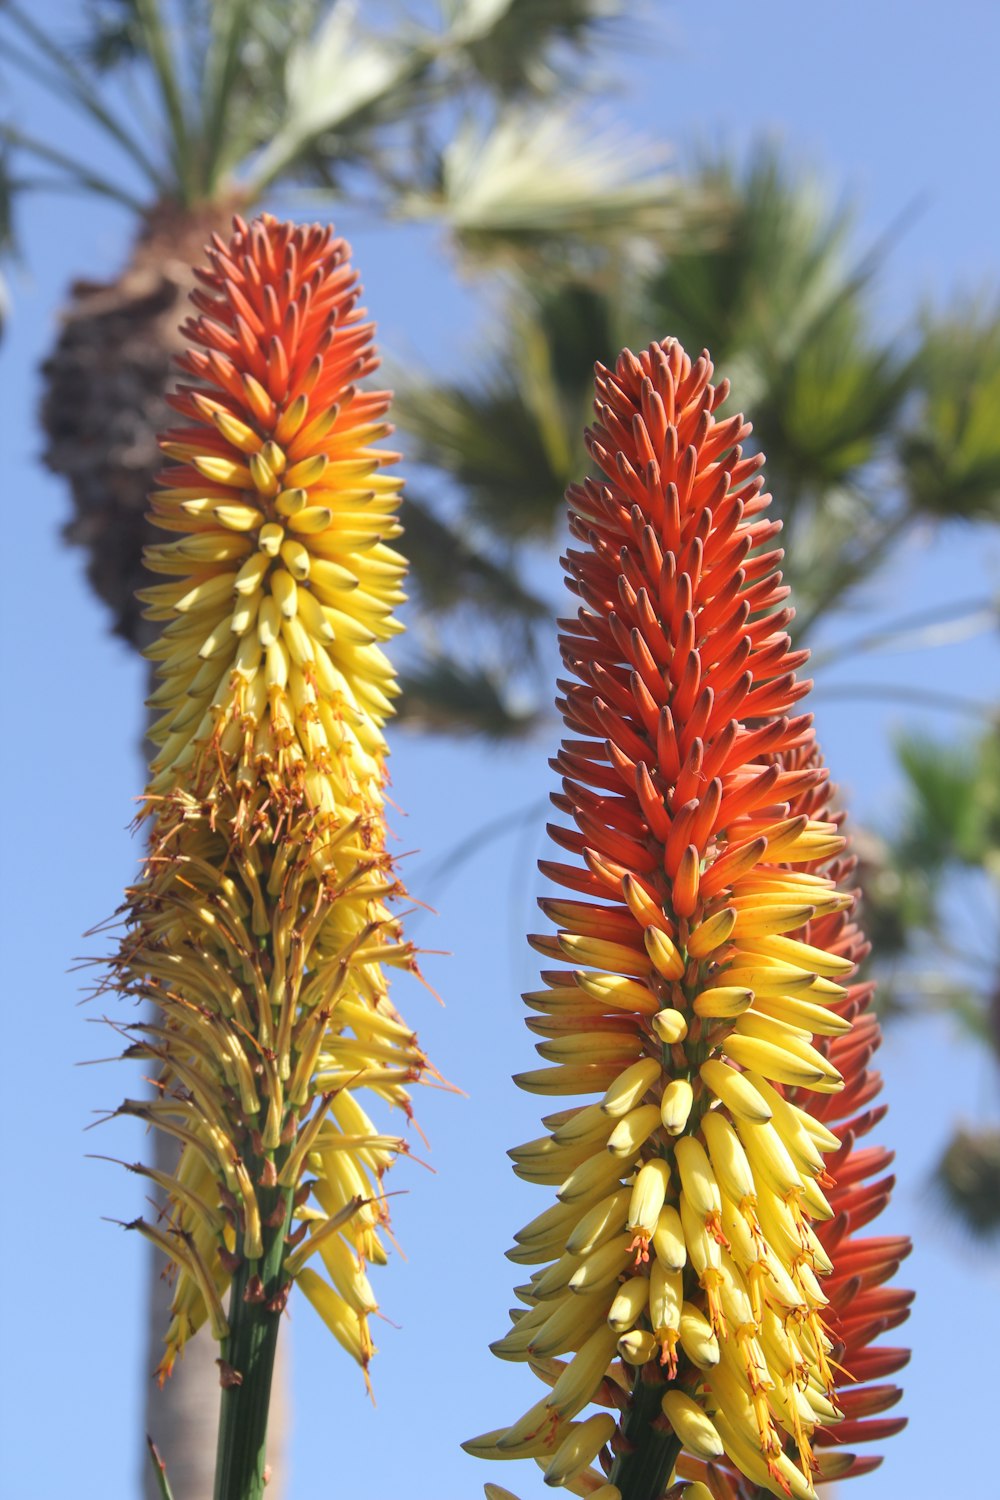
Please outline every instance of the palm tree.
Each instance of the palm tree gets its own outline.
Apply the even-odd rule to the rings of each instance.
[[[142,583],[146,499],[160,461],[155,435],[172,421],[164,400],[180,320],[206,238],[235,212],[304,189],[311,204],[361,202],[369,213],[443,220],[460,254],[557,257],[570,240],[600,258],[622,243],[666,243],[706,215],[662,166],[662,155],[617,133],[595,136],[567,113],[565,98],[580,91],[581,61],[627,6],[623,0],[444,0],[417,20],[393,3],[359,9],[345,0],[104,0],[91,10],[80,37],[60,42],[16,0],[5,0],[0,23],[8,66],[76,109],[83,126],[101,133],[118,152],[121,167],[107,174],[69,146],[9,125],[3,133],[2,226],[6,238],[9,198],[35,186],[100,195],[131,213],[135,238],[123,269],[113,281],[77,280],[71,287],[57,342],[44,366],[44,461],[69,482],[74,512],[64,534],[88,553],[88,578],[111,612],[114,630],[138,646],[148,634],[134,597]],[[543,608],[500,558],[456,533],[438,514],[414,504],[409,519],[429,609],[441,590],[478,594],[529,633]],[[209,1493],[213,1465],[211,1416],[218,1379],[208,1349],[194,1347],[182,1374],[151,1400],[149,1417],[179,1493]],[[510,715],[489,672],[471,667],[460,679],[434,662],[413,669],[421,690],[410,698],[429,722],[452,722],[450,705],[460,698],[469,724],[501,733]],[[157,1346],[165,1321],[156,1282],[151,1301],[151,1347]],[[20,164],[48,175],[33,179]]]
[[[2,8],[9,64],[74,105],[119,150],[122,170],[106,175],[66,149],[13,126],[4,131],[8,150],[49,170],[45,186],[97,194],[123,205],[134,214],[135,240],[124,270],[110,283],[75,281],[56,345],[44,368],[45,462],[69,481],[75,510],[66,537],[87,549],[90,581],[112,611],[115,631],[140,644],[146,630],[133,595],[142,582],[141,545],[149,539],[143,513],[158,461],[154,434],[170,422],[163,396],[177,342],[176,329],[206,237],[238,210],[306,188],[310,204],[362,202],[367,213],[443,219],[460,247],[540,243],[574,234],[674,236],[689,217],[677,182],[662,169],[658,155],[630,141],[593,139],[550,101],[571,66],[624,6],[605,0],[447,0],[426,24],[403,15],[402,6],[379,6],[381,25],[362,23],[355,5],[334,0],[178,0],[106,0],[80,42],[60,45],[16,2]]]

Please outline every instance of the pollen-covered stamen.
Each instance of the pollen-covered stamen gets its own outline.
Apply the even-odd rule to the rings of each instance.
[[[713,388],[707,355],[693,362],[670,340],[597,369],[595,416],[587,446],[602,475],[569,488],[571,544],[563,561],[579,609],[558,624],[566,677],[557,702],[569,732],[552,763],[562,779],[552,837],[566,854],[540,868],[573,898],[546,897],[541,904],[559,931],[531,939],[536,949],[573,966],[551,971],[527,998],[545,1066],[517,1078],[534,1093],[596,1097],[615,1129],[600,1137],[581,1132],[569,1184],[584,1216],[588,1192],[611,1194],[615,1161],[630,1204],[625,1227],[631,1257],[606,1289],[607,1318],[622,1334],[605,1378],[626,1383],[630,1397],[604,1467],[621,1490],[670,1480],[685,1417],[664,1440],[655,1381],[709,1404],[729,1466],[766,1491],[812,1497],[812,1450],[835,1420],[827,1391],[835,1353],[823,1325],[835,1316],[825,1289],[845,1224],[885,1201],[884,1184],[838,1183],[840,1140],[821,1121],[860,1118],[872,1085],[857,1080],[874,1044],[849,981],[858,950],[838,940],[853,898],[840,889],[843,844],[808,716],[794,712],[808,685],[795,677],[807,656],[789,643],[787,598],[757,455],[742,454],[748,424],[716,415],[727,388]],[[684,1299],[677,1329],[654,1304],[661,1275],[681,1274]],[[518,1337],[524,1318],[502,1344],[505,1356],[532,1358],[532,1336]],[[567,1242],[553,1222],[551,1242],[539,1234],[532,1255],[561,1257]],[[854,1325],[836,1308],[845,1347]]]

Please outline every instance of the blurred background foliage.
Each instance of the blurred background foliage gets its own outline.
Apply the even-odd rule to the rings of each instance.
[[[1000,741],[994,727],[979,735],[949,739],[901,738],[896,747],[905,789],[902,814],[890,833],[882,839],[865,830],[859,847],[866,928],[877,957],[880,1003],[887,1018],[943,1014],[1000,1064],[1000,939],[997,922],[997,895],[1000,888]],[[976,1120],[976,1100],[969,1099],[969,1118],[955,1126],[938,1164],[934,1188],[949,1215],[974,1236],[989,1241],[1000,1228],[1000,1129]]]
[[[643,36],[627,0],[448,0],[360,5],[324,0],[90,0],[73,35],[55,36],[30,9],[6,0],[0,9],[5,66],[74,105],[119,151],[121,171],[106,176],[66,143],[6,121],[0,155],[0,231],[14,244],[18,198],[31,191],[104,195],[129,209],[135,231],[113,282],[75,281],[43,376],[44,461],[67,480],[73,506],[66,539],[86,550],[89,576],[119,633],[138,646],[147,638],[132,595],[142,581],[145,499],[159,461],[154,434],[171,422],[163,397],[200,245],[237,210],[434,222],[443,230],[442,252],[490,310],[485,355],[448,378],[397,370],[397,419],[410,470],[404,509],[414,599],[403,664],[404,712],[414,727],[499,741],[531,733],[551,710],[551,555],[563,532],[563,489],[584,470],[593,362],[672,332],[692,351],[707,345],[751,417],[785,530],[799,639],[819,643],[817,675],[848,655],[996,630],[997,599],[956,599],[944,618],[915,614],[846,640],[837,617],[857,615],[915,527],[998,527],[1000,509],[1000,301],[916,308],[902,326],[886,331],[878,306],[898,227],[859,256],[850,207],[833,208],[821,185],[763,146],[740,168],[720,154],[679,170],[664,144],[635,138],[614,116],[608,67]],[[1000,963],[995,940],[1000,858],[1000,770],[996,709],[987,695],[938,743],[906,738],[897,747],[907,803],[894,825],[861,835],[862,877],[888,1015],[946,1011],[1000,1061]],[[957,1129],[939,1166],[938,1185],[953,1214],[979,1236],[1000,1229],[1000,1136],[971,1119]],[[928,698],[947,706],[928,658]]]

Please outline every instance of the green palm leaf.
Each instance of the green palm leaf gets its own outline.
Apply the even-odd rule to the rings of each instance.
[[[874,571],[911,517],[902,497],[884,482],[901,411],[914,386],[914,367],[893,340],[881,341],[872,332],[871,285],[883,258],[878,248],[860,268],[848,258],[850,215],[830,210],[815,187],[792,176],[771,151],[761,150],[741,176],[724,161],[703,167],[702,188],[727,197],[732,217],[724,243],[667,257],[647,285],[647,315],[652,323],[676,330],[689,347],[711,347],[719,371],[738,384],[754,423],[754,441],[767,454],[767,472],[789,539],[790,580],[799,602],[799,634]]]
[[[946,744],[934,739],[908,736],[898,744],[898,759],[906,777],[907,805],[899,846],[901,861],[911,860],[928,871],[940,872],[949,862],[1000,872],[1000,750],[993,732],[968,744]]]
[[[940,519],[1000,520],[1000,431],[996,415],[1000,407],[1000,307],[965,307],[949,318],[926,318],[918,364],[921,401],[916,422],[908,427],[901,449],[906,483],[914,508]]]
[[[442,653],[430,655],[400,673],[402,693],[399,703],[401,718],[425,731],[455,736],[480,735],[493,740],[508,740],[522,737],[539,723],[537,712],[531,707],[517,702],[505,684],[503,675],[473,666]]]
[[[1000,1232],[1000,1130],[957,1128],[935,1169],[934,1186],[951,1219],[956,1220],[976,1238],[984,1241],[992,1239]]]
[[[703,189],[728,204],[726,239],[706,253],[697,245],[666,258],[650,278],[647,292],[649,315],[675,331],[687,348],[710,347],[718,366],[728,374],[730,363],[738,359],[741,391],[750,379],[748,406],[755,407],[765,368],[795,355],[810,332],[842,296],[850,280],[846,263],[850,218],[845,212],[831,212],[815,182],[792,176],[772,149],[760,148],[741,173],[725,157],[708,161],[696,175]]]
[[[970,1041],[1000,1063],[1000,982],[993,926],[989,916],[1000,879],[1000,743],[993,732],[961,745],[908,735],[897,747],[906,790],[901,819],[891,841],[861,841],[866,922],[879,956],[880,989],[889,1007],[907,1016],[946,1015]],[[1000,1226],[1000,1133],[994,1127],[956,1127],[934,1171],[934,1187],[950,1218],[978,1237],[992,1236]]]
[[[460,43],[477,76],[500,95],[511,96],[526,93],[550,93],[565,80],[566,66],[561,67],[559,54],[591,50],[597,42],[607,41],[628,9],[623,0],[446,0],[444,8],[452,37]]]
[[[693,230],[699,214],[708,218],[708,207],[695,208],[676,175],[667,169],[664,150],[609,126],[597,131],[564,109],[510,105],[486,128],[469,116],[440,155],[438,188],[404,198],[402,210],[416,217],[442,217],[465,252],[481,257],[499,257],[522,261],[553,250],[574,237],[603,244],[628,241],[638,236],[676,242],[682,230]]]
[[[476,538],[464,525],[448,524],[413,493],[412,486],[405,494],[401,513],[406,537],[406,552],[418,598],[424,612],[440,615],[471,605],[476,611],[490,614],[501,626],[508,624],[516,628],[521,651],[530,651],[532,643],[531,627],[551,614],[547,604],[522,581],[513,563],[505,562],[483,537]]]
[[[341,4],[328,10],[313,33],[290,49],[285,64],[282,120],[251,168],[251,190],[256,197],[277,180],[295,172],[319,153],[337,160],[359,154],[365,131],[410,113],[418,100],[420,84],[435,59],[431,36],[410,28],[397,38],[369,35],[358,27],[354,6]]]
[[[610,359],[621,344],[625,314],[616,296],[591,282],[576,279],[549,286],[520,280],[511,287],[512,308],[501,347],[482,362],[473,380],[450,382],[414,381],[402,384],[395,411],[417,460],[444,472],[459,488],[465,515],[486,530],[494,548],[549,539],[562,519],[564,490],[588,465],[581,432],[590,415],[594,358]]]

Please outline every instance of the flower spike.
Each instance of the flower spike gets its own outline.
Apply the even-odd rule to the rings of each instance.
[[[541,862],[542,873],[566,891],[539,903],[558,930],[530,940],[552,965],[527,1000],[543,1066],[518,1076],[522,1088],[558,1100],[597,1098],[546,1116],[548,1135],[511,1152],[519,1176],[555,1187],[557,1204],[519,1232],[511,1259],[534,1268],[509,1333],[492,1348],[503,1358],[527,1361],[552,1389],[523,1419],[467,1445],[484,1457],[534,1456],[554,1481],[587,1495],[606,1485],[624,1500],[660,1500],[665,1491],[746,1500],[760,1491],[812,1500],[816,1484],[873,1466],[850,1446],[886,1436],[902,1423],[882,1416],[899,1392],[878,1382],[905,1363],[906,1353],[873,1342],[905,1318],[911,1294],[885,1288],[909,1242],[858,1236],[889,1196],[888,1153],[858,1143],[881,1119],[868,1062],[879,1039],[867,985],[851,981],[866,948],[854,922],[850,861],[809,717],[796,709],[810,684],[796,677],[808,654],[792,647],[786,628],[791,618],[759,456],[742,454],[749,423],[717,414],[729,386],[712,386],[708,354],[693,362],[674,339],[597,370],[595,412],[587,446],[602,476],[569,488],[571,548],[563,562],[579,611],[559,624],[566,676],[558,703],[569,732],[553,763],[562,779],[552,837],[567,857]]]
[[[154,1020],[131,1024],[127,1054],[153,1065],[155,1095],[121,1106],[181,1143],[156,1225],[137,1224],[173,1261],[174,1293],[161,1380],[191,1335],[210,1317],[229,1390],[241,1384],[240,1343],[221,1310],[231,1285],[229,1321],[245,1302],[277,1318],[295,1279],[343,1347],[366,1369],[373,1347],[368,1321],[377,1306],[365,1267],[385,1261],[383,1173],[407,1144],[374,1124],[361,1100],[368,1095],[410,1114],[408,1087],[429,1070],[424,1053],[389,999],[386,971],[416,969],[415,956],[388,904],[404,893],[386,848],[384,726],[398,688],[381,645],[399,629],[392,610],[402,600],[403,560],[393,549],[399,481],[382,472],[394,456],[374,445],[387,434],[388,394],[358,386],[378,364],[346,243],[322,227],[299,228],[264,216],[211,243],[180,363],[189,380],[170,399],[182,422],[161,439],[169,466],[152,501],[153,519],[171,538],[148,550],[147,566],[165,580],[142,591],[147,616],[165,625],[149,654],[157,664],[155,756],[140,818],[150,826],[149,857],[123,908],[124,935],[110,969],[113,988],[156,1007]]]

